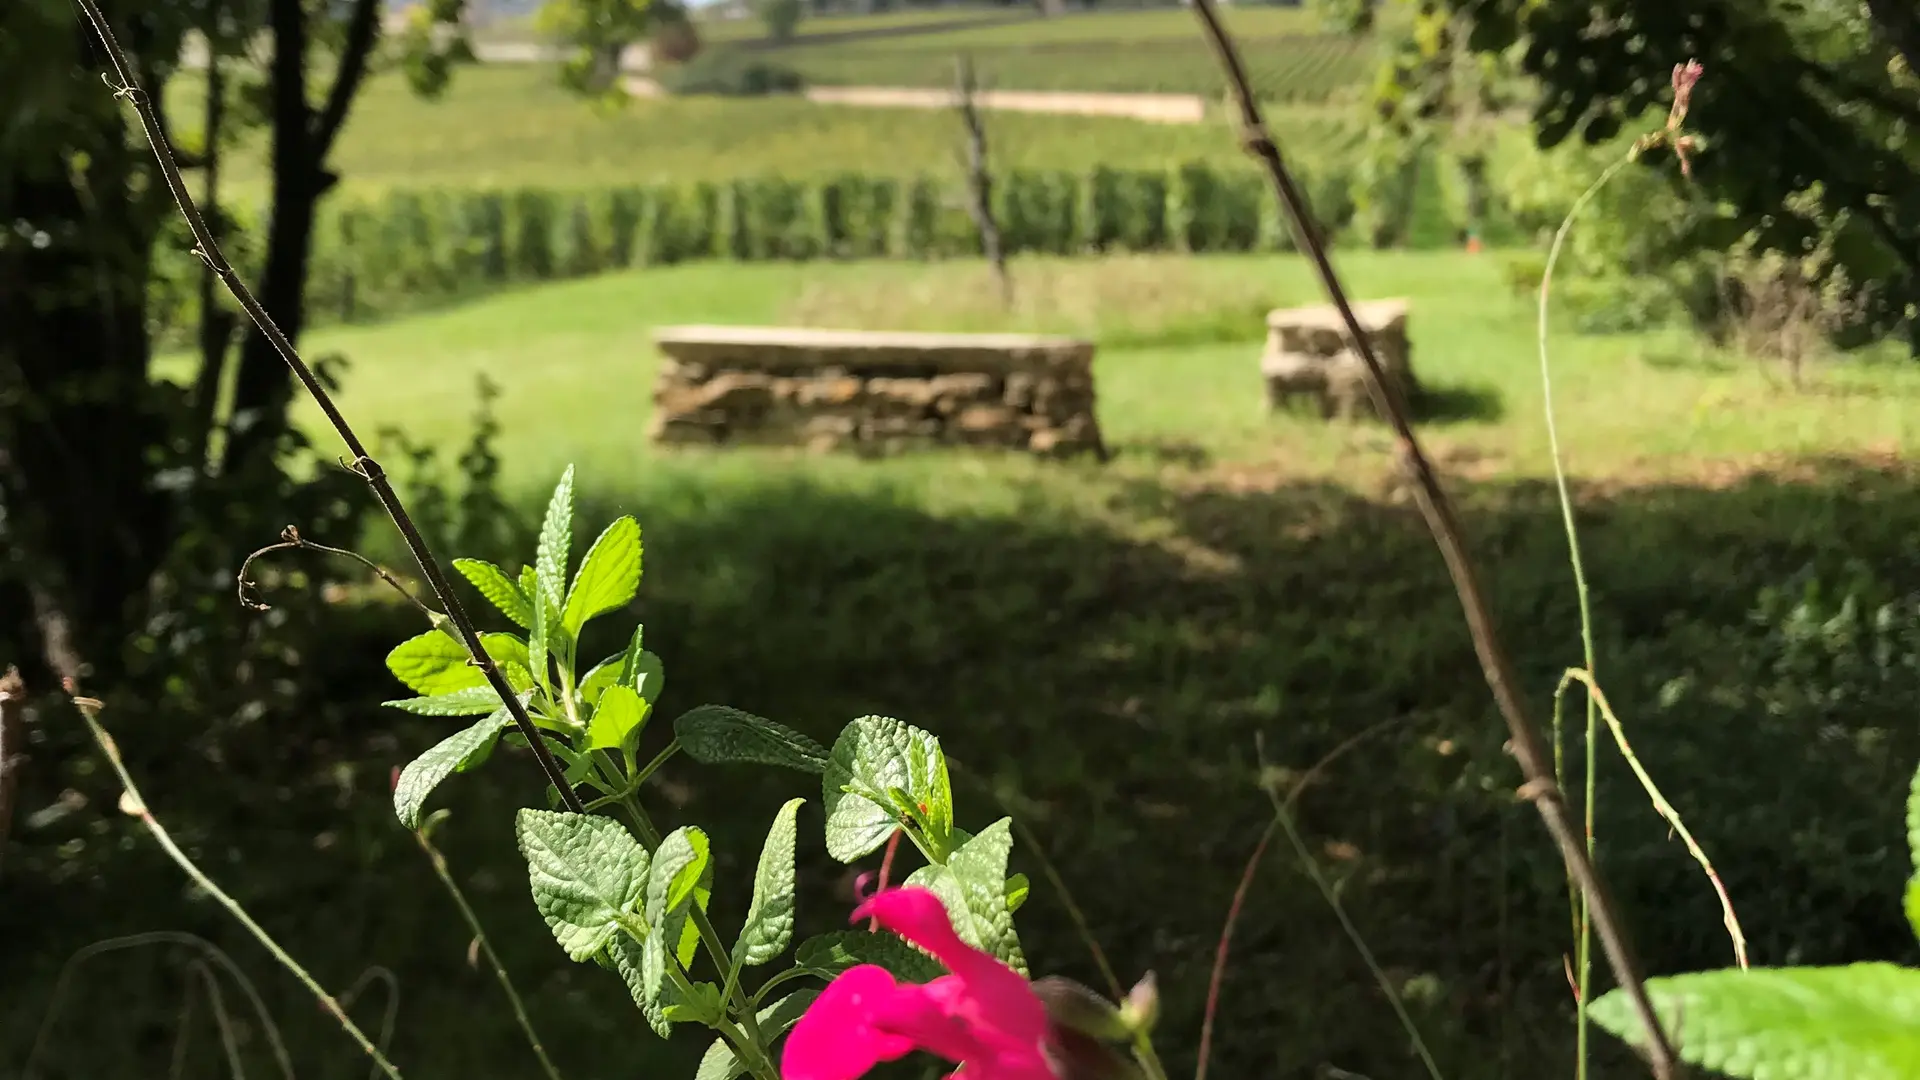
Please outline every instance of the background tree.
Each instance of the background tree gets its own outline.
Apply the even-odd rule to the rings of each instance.
[[[201,368],[185,392],[152,371],[155,254],[159,244],[184,244],[150,157],[120,103],[100,80],[99,51],[77,9],[61,0],[22,0],[0,9],[0,216],[11,225],[0,237],[0,496],[0,648],[28,665],[62,634],[92,663],[111,671],[163,564],[196,521],[220,520],[234,505],[277,519],[287,489],[279,455],[287,446],[291,377],[268,343],[251,332],[240,346],[229,411],[213,407],[227,370],[231,323],[206,290],[201,296]],[[378,53],[380,0],[107,0],[103,11],[117,26],[148,92],[202,118],[179,165],[218,200],[219,150],[243,123],[267,127],[270,199],[263,233],[247,240],[259,268],[254,290],[278,324],[296,338],[304,323],[304,293],[317,207],[337,180],[326,160]],[[433,90],[459,53],[457,34],[422,32],[403,41],[418,86]],[[420,25],[457,26],[460,0],[432,0],[417,17]],[[207,71],[199,80],[182,76],[190,42]]]
[[[654,10],[651,0],[549,0],[539,11],[535,24],[542,34],[559,42],[571,51],[560,67],[563,84],[583,94],[600,95],[617,91],[623,53],[629,47],[645,40],[652,26]]]
[[[770,39],[779,42],[791,41],[806,11],[801,0],[756,0],[755,11],[765,26]]]
[[[1810,270],[1817,282],[1844,292],[1856,316],[1850,327],[1853,338],[1904,332],[1913,338],[1920,301],[1920,151],[1909,132],[1920,119],[1920,84],[1914,80],[1914,8],[1888,0],[1598,0],[1578,3],[1525,0],[1446,0],[1468,26],[1470,47],[1488,55],[1519,48],[1522,68],[1535,84],[1534,123],[1539,144],[1553,148],[1575,134],[1590,143],[1608,141],[1628,123],[1661,106],[1674,65],[1695,57],[1706,66],[1688,120],[1703,146],[1693,171],[1701,209],[1687,242],[1694,251],[1723,251],[1743,239],[1751,249],[1802,259],[1814,252]],[[1660,166],[1666,154],[1656,153],[1647,162]]]

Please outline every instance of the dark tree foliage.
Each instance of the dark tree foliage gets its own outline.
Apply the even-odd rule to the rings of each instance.
[[[32,667],[55,627],[102,672],[113,672],[145,599],[168,592],[154,577],[192,529],[232,520],[229,503],[287,495],[277,463],[289,444],[290,373],[263,339],[250,331],[240,347],[231,409],[213,408],[225,374],[232,322],[210,287],[202,293],[201,373],[184,392],[152,371],[152,270],[156,244],[186,242],[150,151],[104,75],[104,56],[78,6],[66,0],[8,0],[0,5],[0,659]],[[271,147],[271,205],[263,236],[254,240],[263,270],[253,287],[276,322],[297,339],[317,205],[336,181],[326,159],[379,52],[382,4],[375,0],[100,0],[148,93],[171,106],[162,116],[178,132],[182,97],[198,120],[175,161],[206,192],[236,121],[265,125]],[[406,71],[428,91],[443,83],[459,40],[434,31],[458,19],[459,0],[434,0],[401,41]],[[185,95],[168,95],[188,65],[190,43],[209,70]],[[209,454],[215,429],[224,437],[224,453]]]
[[[1865,316],[1857,334],[1914,333],[1920,304],[1920,154],[1911,131],[1920,118],[1920,85],[1913,77],[1918,16],[1906,0],[1446,0],[1470,24],[1470,46],[1485,53],[1523,45],[1522,69],[1539,84],[1535,116],[1539,144],[1549,148],[1574,135],[1593,143],[1611,138],[1631,119],[1665,108],[1673,66],[1693,57],[1706,67],[1687,122],[1704,144],[1693,171],[1705,195],[1726,208],[1703,223],[1692,240],[1702,249],[1723,250],[1744,235],[1758,247],[1798,257],[1823,248],[1829,275],[1837,274],[1856,295]]]

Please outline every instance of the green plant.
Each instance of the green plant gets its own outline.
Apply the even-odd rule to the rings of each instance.
[[[636,595],[642,568],[641,528],[630,516],[608,524],[570,573],[574,473],[568,468],[549,503],[533,563],[514,572],[482,560],[456,559],[454,566],[519,632],[480,635],[572,785],[592,793],[582,812],[562,810],[563,792],[549,788],[547,811],[521,810],[515,826],[535,905],[571,960],[597,963],[619,974],[651,1028],[664,1039],[676,1023],[695,1023],[717,1033],[699,1074],[712,1079],[747,1072],[762,1080],[777,1080],[772,1047],[816,995],[803,981],[828,980],[854,964],[877,963],[905,981],[922,981],[938,971],[894,939],[855,930],[830,933],[798,944],[790,967],[756,980],[748,972],[785,956],[793,943],[798,797],[781,807],[766,838],[738,934],[728,943],[709,913],[716,886],[708,836],[697,824],[662,831],[642,798],[659,768],[681,755],[701,764],[781,767],[821,778],[826,850],[846,864],[887,848],[882,886],[903,836],[925,861],[904,879],[938,895],[963,939],[1024,973],[1025,962],[1013,918],[1030,891],[1024,875],[1010,874],[1011,818],[971,833],[957,823],[946,761],[936,737],[891,718],[866,716],[847,724],[830,750],[776,722],[723,706],[701,705],[680,713],[656,751],[649,723],[666,688],[664,667],[636,627],[626,648],[587,667],[580,661],[581,633],[590,621],[623,610]],[[446,778],[484,765],[499,742],[522,742],[505,707],[450,632],[437,626],[399,644],[387,658],[388,669],[418,696],[386,703],[416,715],[481,718],[432,747],[398,773],[393,806],[402,825],[419,830],[425,801]]]
[[[1920,1036],[1916,1036],[1913,1018],[1920,1005],[1920,970],[1885,963],[1856,963],[1851,965],[1708,971],[1650,980],[1646,985],[1684,1060],[1741,1080],[1847,1077],[1859,1080],[1897,1080],[1920,1071]],[[1908,844],[1916,870],[1907,886],[1903,903],[1909,926],[1920,936],[1920,772],[1915,773],[1907,804]],[[1638,1046],[1638,1023],[1625,1011],[1617,990],[1594,1001],[1590,1012],[1597,1024],[1632,1044]]]

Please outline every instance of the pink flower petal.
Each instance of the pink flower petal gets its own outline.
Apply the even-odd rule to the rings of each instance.
[[[875,1012],[887,1005],[898,987],[892,975],[876,965],[858,965],[840,974],[808,1009],[787,1038],[782,1054],[781,1069],[783,1080],[856,1080],[882,1061],[895,1060],[914,1050],[913,1039],[881,1030],[874,1025]]]

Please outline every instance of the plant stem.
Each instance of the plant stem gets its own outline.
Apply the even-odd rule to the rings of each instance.
[[[1556,421],[1548,346],[1551,285],[1554,271],[1566,240],[1578,215],[1634,156],[1630,154],[1611,164],[1577,199],[1557,229],[1549,251],[1538,295],[1537,340],[1544,414],[1550,454],[1578,604],[1578,616],[1585,671],[1597,672],[1591,600]],[[1576,1080],[1587,1080],[1590,1030],[1592,915],[1589,899],[1581,893],[1576,914]],[[1586,700],[1583,788],[1586,858],[1594,859],[1598,711],[1591,693]],[[1556,774],[1560,772],[1559,700],[1557,695],[1554,709]]]
[[[545,1050],[542,1042],[527,1013],[523,1002],[479,919],[451,874],[444,857],[431,842],[425,829],[414,830],[415,839],[425,853],[432,868],[452,898],[467,923],[509,1003],[523,1034],[549,1080],[562,1080],[561,1075]]]
[[[722,939],[707,913],[697,902],[689,906],[689,916],[716,970],[724,976],[731,966],[731,959]],[[748,1036],[764,1056],[766,1047],[753,1007],[737,981],[730,980],[729,1001]],[[636,796],[629,794],[620,803],[633,819],[642,841],[650,852],[659,847],[661,835]]]
[[[309,972],[288,954],[231,896],[221,889],[179,848],[163,825],[154,817],[125,766],[114,740],[98,721],[99,702],[77,696],[72,699],[96,743],[123,787],[122,810],[138,818],[172,861],[201,889],[239,921],[279,964],[291,973],[320,1003],[389,1080],[402,1080],[401,1074]]]
[[[1356,926],[1300,834],[1287,802],[1270,785],[1266,790],[1273,807],[1273,819],[1285,833],[1304,869],[1328,905],[1333,910],[1345,933],[1359,954],[1395,1013],[1431,1080],[1443,1080],[1440,1070],[1401,997]]]
[[[481,643],[478,632],[381,466],[373,459],[320,380],[231,265],[190,194],[175,161],[176,155],[151,101],[95,0],[77,0],[99,37],[118,84],[114,94],[132,103],[165,183],[195,237],[196,251],[233,295],[247,315],[321,409],[352,455],[351,469],[365,479],[395,525],[474,663],[506,706],[514,722],[568,810],[582,814],[585,808],[538,732],[526,708]]]
[[[1452,579],[1474,647],[1493,698],[1507,725],[1511,747],[1527,780],[1519,793],[1533,803],[1590,906],[1593,924],[1616,979],[1645,1030],[1648,1059],[1657,1080],[1669,1080],[1678,1072],[1675,1053],[1645,988],[1641,967],[1627,930],[1575,826],[1539,732],[1527,714],[1516,673],[1496,630],[1492,612],[1450,501],[1415,434],[1403,404],[1387,387],[1383,368],[1370,339],[1354,311],[1302,195],[1264,121],[1242,61],[1211,0],[1192,0],[1192,7],[1224,71],[1238,109],[1243,145],[1264,167],[1273,190],[1286,212],[1299,249],[1306,252],[1333,306],[1337,309],[1352,347],[1366,368],[1368,389],[1377,411],[1392,427],[1400,463],[1413,484],[1416,499]]]

